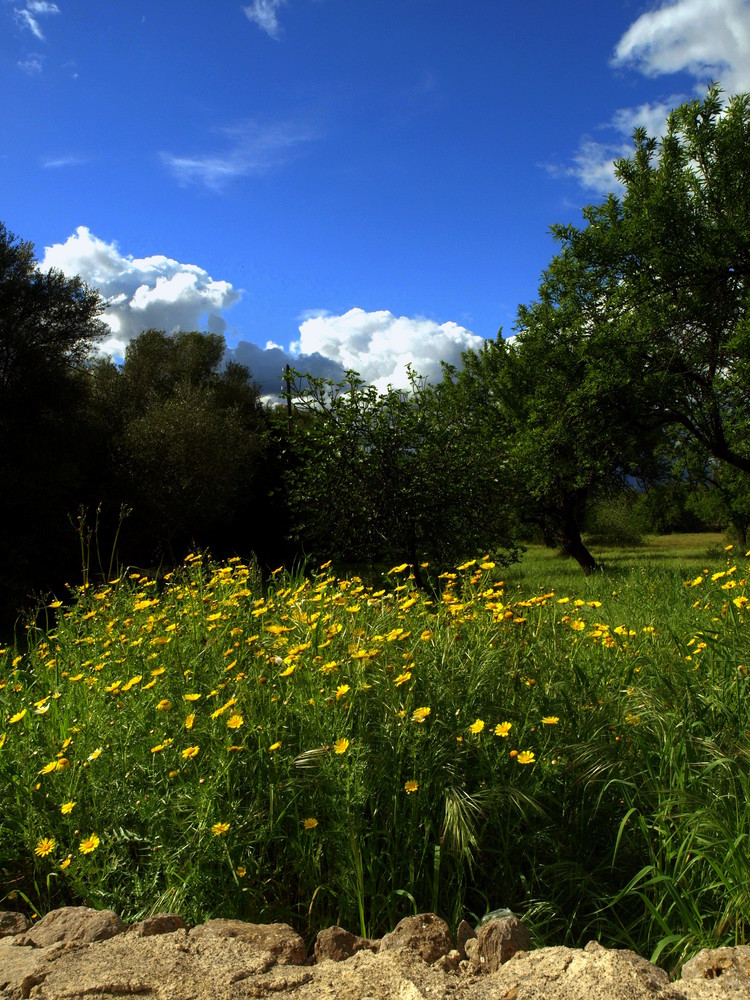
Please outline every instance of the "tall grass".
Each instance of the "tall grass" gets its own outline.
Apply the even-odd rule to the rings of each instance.
[[[375,936],[409,912],[434,910],[454,924],[505,905],[524,916],[538,943],[580,944],[592,938],[632,947],[672,968],[701,947],[744,941],[750,909],[748,636],[744,556],[736,561],[684,579],[672,569],[578,579],[563,590],[502,580],[490,561],[473,561],[440,578],[441,595],[432,600],[416,590],[408,565],[392,568],[379,587],[337,577],[326,565],[306,577],[279,572],[265,588],[251,566],[193,556],[159,585],[137,574],[79,590],[48,630],[29,629],[26,651],[5,650],[0,668],[0,902],[41,912],[67,901],[114,908],[129,920],[160,910],[175,910],[194,922],[213,916],[287,920],[309,938],[332,922]]]

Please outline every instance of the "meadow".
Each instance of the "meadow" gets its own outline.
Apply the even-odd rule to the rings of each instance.
[[[507,906],[525,919],[536,944],[583,944],[590,939],[631,948],[672,970],[701,947],[745,942],[750,914],[750,729],[747,556],[717,536],[678,536],[633,550],[602,551],[605,571],[584,579],[574,565],[543,549],[529,550],[520,564],[501,569],[487,553],[439,576],[433,596],[417,589],[409,565],[391,566],[375,581],[337,575],[328,564],[292,574],[279,570],[264,582],[255,566],[236,559],[218,565],[199,552],[158,582],[133,571],[98,586],[83,586],[48,605],[48,627],[29,626],[23,647],[0,649],[0,906],[38,914],[66,902],[113,908],[127,920],[170,909],[195,922],[214,916],[288,921],[309,940],[333,923],[376,937],[410,912],[436,911],[453,925]]]

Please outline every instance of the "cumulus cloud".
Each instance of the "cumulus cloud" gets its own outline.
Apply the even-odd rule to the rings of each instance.
[[[695,79],[694,94],[702,96],[711,80],[719,81],[727,94],[750,91],[750,0],[669,0],[637,18],[617,43],[611,64],[618,68],[631,68],[651,78],[674,73],[686,73]],[[690,97],[686,94],[676,93],[667,98],[635,107],[619,109],[605,126],[620,136],[609,142],[594,141],[589,135],[582,139],[570,166],[549,168],[556,174],[576,177],[583,187],[601,194],[619,190],[614,171],[614,158],[631,155],[633,146],[621,137],[630,137],[635,127],[644,126],[649,135],[659,138],[664,135],[668,113]]]
[[[318,136],[316,128],[311,122],[284,122],[267,125],[262,125],[254,121],[248,121],[239,125],[215,130],[225,137],[224,149],[191,155],[179,155],[168,152],[161,152],[161,159],[182,184],[198,183],[217,191],[222,189],[229,181],[241,176],[258,176],[288,160],[300,146]]]
[[[23,8],[15,8],[14,12],[17,22],[20,26],[29,30],[38,40],[43,41],[44,36],[39,23],[39,16],[61,13],[58,7],[55,3],[47,2],[44,0],[29,0]]]
[[[112,334],[101,346],[105,353],[123,357],[127,343],[146,329],[153,327],[167,331],[204,329],[223,334],[227,326],[221,312],[239,300],[240,294],[228,281],[216,281],[200,266],[180,262],[162,255],[135,258],[121,254],[116,243],[108,243],[92,234],[87,227],[81,226],[65,242],[46,247],[41,266],[57,268],[67,275],[80,275],[85,282],[99,291],[108,304],[102,317]]]
[[[248,19],[256,24],[272,38],[279,39],[281,32],[281,28],[277,16],[277,10],[287,2],[287,0],[253,0],[252,4],[243,8]]]
[[[299,327],[300,339],[291,345],[291,354],[298,356],[318,354],[330,359],[343,369],[355,369],[367,381],[382,391],[389,385],[402,389],[408,385],[406,369],[410,363],[418,374],[433,380],[441,378],[441,360],[458,365],[462,351],[479,348],[484,339],[453,322],[438,323],[427,318],[398,316],[386,310],[367,312],[360,308],[354,308],[341,315],[320,314],[306,318]]]
[[[673,0],[642,14],[625,33],[616,46],[613,61],[613,65],[632,67],[651,77],[684,71],[696,78],[696,89],[702,93],[711,79],[721,81],[727,93],[735,93],[750,90],[750,2],[743,0]]]
[[[251,342],[239,341],[236,347],[227,351],[226,358],[244,365],[250,369],[253,379],[260,387],[262,396],[269,401],[278,401],[279,395],[284,389],[284,373],[286,364],[303,373],[336,381],[340,380],[345,372],[345,368],[333,360],[318,353],[293,353],[270,341],[263,347]]]
[[[243,341],[226,353],[229,358],[249,367],[265,398],[277,398],[282,388],[284,368],[288,364],[297,371],[338,381],[350,369],[358,372],[362,378],[382,392],[390,385],[396,388],[408,388],[407,364],[419,375],[437,382],[442,376],[441,360],[459,366],[463,350],[480,348],[484,340],[454,322],[439,323],[420,317],[398,317],[386,310],[367,312],[360,308],[354,308],[340,316],[318,311],[305,317],[299,326],[299,339],[291,344],[288,351],[270,341],[264,347]]]

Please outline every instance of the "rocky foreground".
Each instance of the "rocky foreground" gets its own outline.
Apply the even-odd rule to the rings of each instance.
[[[454,942],[446,923],[431,913],[408,917],[380,941],[366,940],[335,926],[319,934],[310,957],[301,938],[286,924],[255,925],[235,920],[214,919],[189,930],[177,914],[156,915],[127,928],[113,911],[71,907],[53,910],[31,928],[22,914],[0,912],[0,999],[71,1000],[82,997],[109,1000],[130,996],[168,1000],[237,1000],[290,995],[296,1000],[516,1000],[634,1000],[657,997],[661,1000],[707,1000],[715,998],[750,1000],[750,945],[702,952],[683,967],[681,980],[671,982],[666,973],[630,951],[605,949],[593,941],[582,949],[555,947],[532,950],[526,927],[514,917],[495,918],[475,930],[463,921]]]

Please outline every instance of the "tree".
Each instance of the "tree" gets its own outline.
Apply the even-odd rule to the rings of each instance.
[[[70,569],[69,557],[73,541],[67,515],[77,507],[83,485],[88,433],[80,414],[87,389],[85,370],[94,348],[108,328],[98,319],[104,306],[96,292],[86,287],[79,278],[69,278],[54,269],[43,273],[36,263],[32,244],[19,240],[0,222],[0,480],[4,484],[0,498],[0,550],[4,554],[0,570],[0,618],[6,626],[31,590],[50,585]]]
[[[520,310],[515,339],[487,341],[481,350],[464,353],[462,370],[454,376],[465,406],[484,427],[486,446],[501,465],[517,524],[538,527],[549,544],[555,544],[578,562],[586,575],[596,567],[596,560],[584,543],[580,532],[587,509],[594,502],[624,488],[628,476],[639,463],[647,440],[634,431],[629,404],[607,358],[596,360],[591,351],[589,332],[578,310],[569,299],[561,309],[546,300],[546,287],[543,281],[539,301]]]
[[[634,156],[617,161],[616,172],[626,191],[620,200],[612,194],[605,203],[584,209],[585,227],[556,226],[552,229],[562,246],[552,295],[558,306],[572,296],[582,305],[593,336],[639,379],[637,416],[645,424],[680,424],[711,456],[734,467],[750,473],[750,437],[747,433],[750,388],[750,94],[736,95],[723,105],[720,87],[713,85],[703,100],[686,103],[670,114],[666,136],[659,143],[641,128],[634,132]]]
[[[295,373],[291,393],[295,411],[290,442],[294,457],[286,477],[295,537],[307,551],[324,558],[336,557],[361,562],[408,560],[420,585],[426,584],[419,566],[424,560],[443,566],[480,548],[495,548],[508,542],[508,525],[500,470],[478,436],[473,435],[455,401],[452,383],[432,387],[410,371],[408,392],[390,388],[382,394],[350,370],[340,383]]]
[[[102,361],[92,372],[95,395],[94,409],[109,449],[110,476],[104,487],[117,508],[124,499],[133,511],[123,538],[124,549],[140,559],[179,558],[178,551],[194,544],[209,546],[215,553],[240,547],[267,548],[275,533],[272,515],[266,502],[268,467],[267,421],[258,390],[245,366],[234,364],[223,366],[225,344],[222,336],[197,332],[182,332],[172,335],[149,329],[129,344],[121,368]]]

